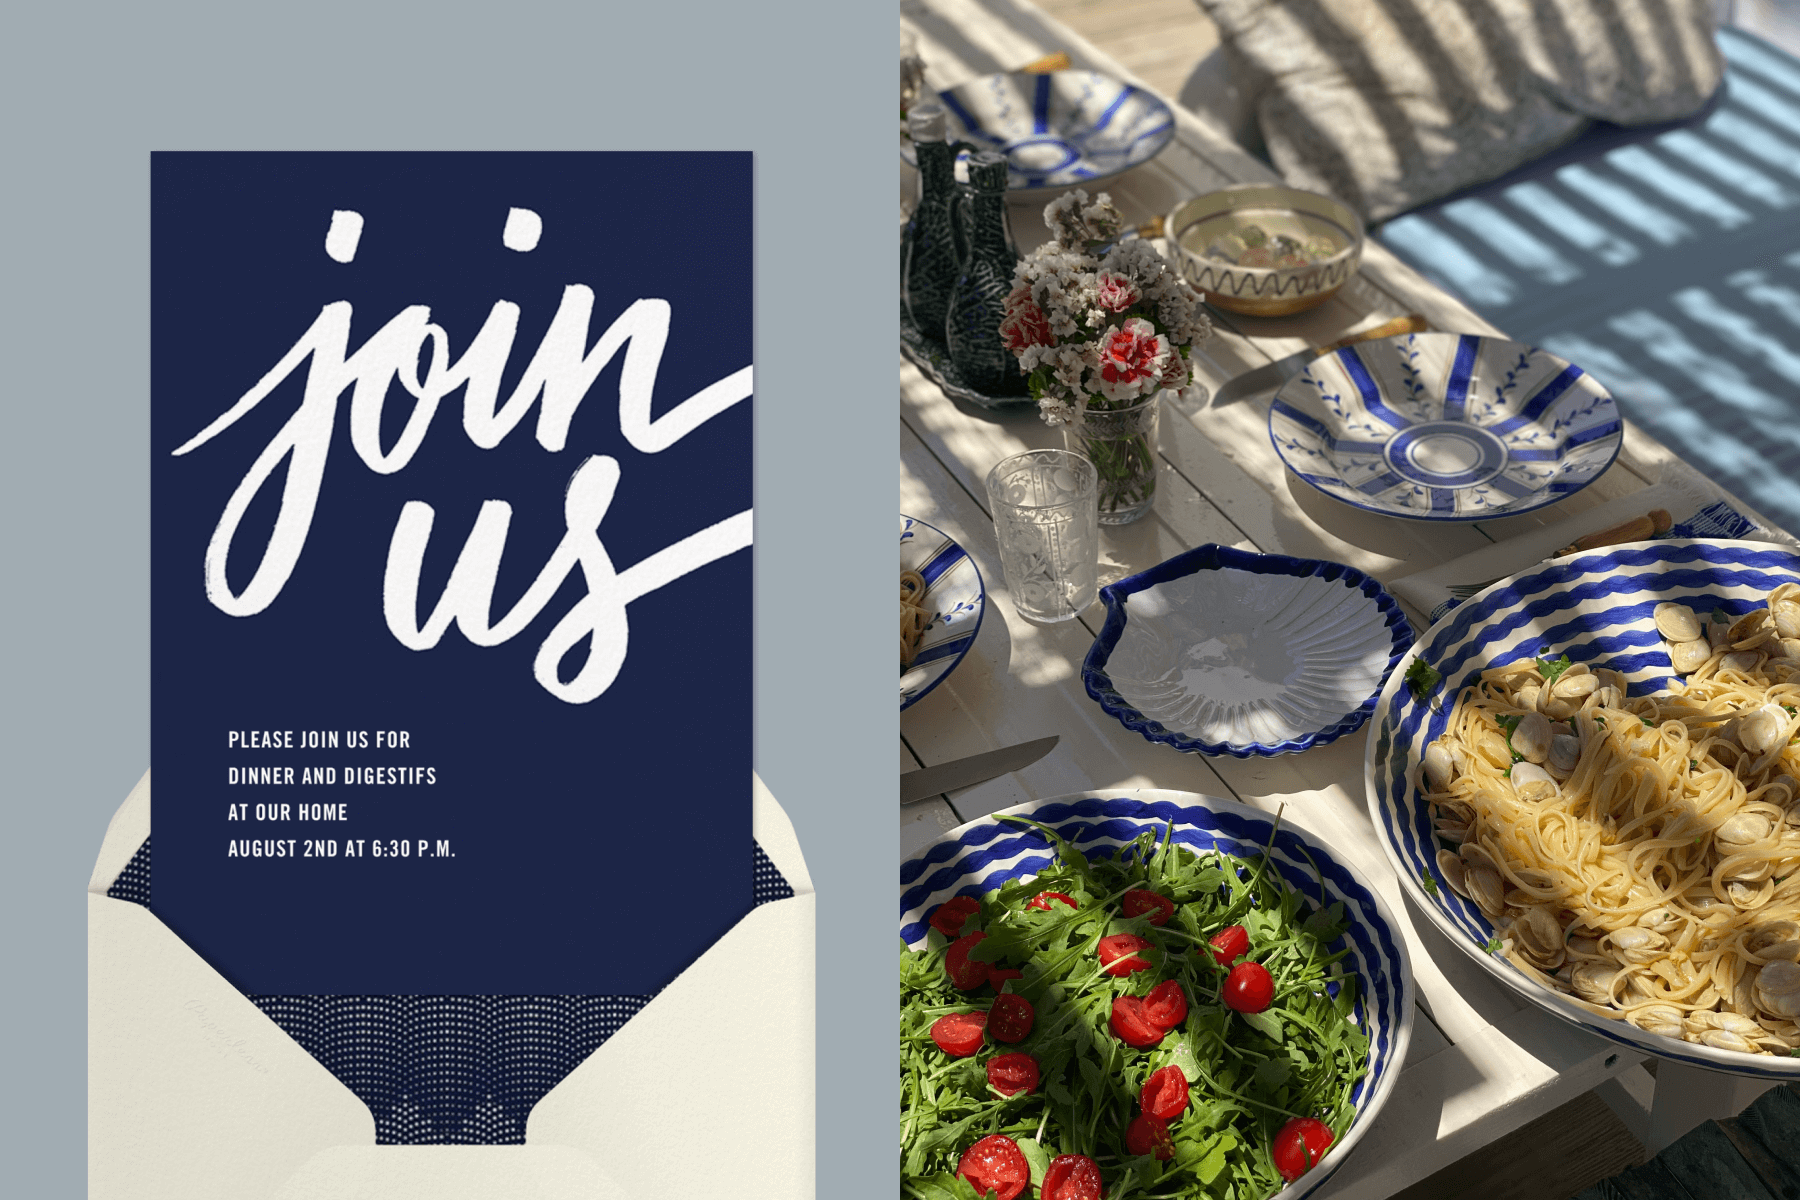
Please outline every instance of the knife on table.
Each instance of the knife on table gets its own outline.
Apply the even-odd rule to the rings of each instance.
[[[1425,318],[1418,314],[1409,314],[1346,337],[1323,347],[1301,351],[1234,377],[1221,386],[1213,402],[1214,408],[1263,392],[1274,391],[1317,359],[1344,347],[1362,342],[1426,331],[1429,327]]]
[[[1053,736],[981,753],[938,765],[902,774],[900,778],[900,803],[906,804],[962,787],[969,786],[1027,766],[1044,756],[1058,744],[1059,736]]]

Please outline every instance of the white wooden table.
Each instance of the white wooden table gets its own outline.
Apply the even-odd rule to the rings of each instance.
[[[1104,618],[1100,605],[1057,627],[1032,624],[1017,615],[1007,594],[982,481],[994,462],[1022,450],[1062,445],[1031,409],[1002,415],[957,405],[902,360],[900,511],[939,526],[975,557],[987,587],[988,616],[967,658],[932,692],[901,715],[901,770],[909,770],[1056,733],[1062,741],[1049,756],[1021,771],[901,809],[903,858],[955,825],[1018,803],[1092,788],[1161,787],[1231,797],[1272,811],[1280,802],[1379,885],[1395,910],[1411,918],[1406,934],[1420,996],[1410,1054],[1393,1096],[1356,1152],[1321,1194],[1337,1200],[1374,1200],[1391,1194],[1596,1087],[1652,1151],[1707,1117],[1735,1111],[1764,1089],[1732,1078],[1661,1063],[1659,1089],[1634,1055],[1514,1000],[1405,901],[1367,815],[1362,777],[1364,732],[1297,755],[1245,761],[1180,754],[1127,730],[1085,695],[1078,669]],[[1673,455],[1628,422],[1621,457],[1597,482],[1557,506],[1498,521],[1443,525],[1379,517],[1336,502],[1290,476],[1269,444],[1267,398],[1163,415],[1156,508],[1135,524],[1102,533],[1101,583],[1112,582],[1203,543],[1346,562],[1387,581],[1647,487]],[[1326,305],[1292,318],[1215,317],[1215,336],[1195,347],[1199,378],[1212,389],[1245,369],[1411,312],[1423,313],[1438,330],[1501,334],[1371,241],[1360,274]],[[932,86],[944,88],[1064,50],[1076,65],[1130,80],[1129,71],[1023,0],[902,0],[902,24],[917,32]],[[1238,182],[1274,179],[1271,171],[1190,112],[1177,108],[1176,140],[1152,162],[1089,190],[1109,192],[1129,224],[1167,213],[1182,199]],[[1045,240],[1041,195],[1010,208],[1022,253]]]

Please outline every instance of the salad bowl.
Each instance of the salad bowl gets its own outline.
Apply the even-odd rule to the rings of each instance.
[[[900,708],[902,712],[934,689],[965,657],[978,634],[985,609],[985,591],[980,572],[973,558],[949,536],[925,522],[902,514],[900,518],[900,571],[919,570],[925,581],[925,590],[919,602],[929,615],[929,622],[922,635],[911,664],[902,669],[900,680]]]
[[[1764,1078],[1800,1081],[1800,1058],[1744,1053],[1651,1033],[1623,1020],[1600,1016],[1531,977],[1503,956],[1496,926],[1477,905],[1457,893],[1437,860],[1438,851],[1454,845],[1438,837],[1421,780],[1424,749],[1449,727],[1456,697],[1485,670],[1544,654],[1565,654],[1574,662],[1617,671],[1627,679],[1631,698],[1665,690],[1673,679],[1670,655],[1655,623],[1654,608],[1668,601],[1707,615],[1720,608],[1733,615],[1749,611],[1780,583],[1800,582],[1800,554],[1788,547],[1749,541],[1670,539],[1632,543],[1554,559],[1493,584],[1437,621],[1406,655],[1379,697],[1365,759],[1365,788],[1374,829],[1407,894],[1456,947],[1527,1003],[1586,1031],[1642,1053],[1702,1068]]]
[[[1100,590],[1107,620],[1083,663],[1086,691],[1110,715],[1148,740],[1184,751],[1243,758],[1301,751],[1336,740],[1364,725],[1384,681],[1414,636],[1397,603],[1371,578],[1348,565],[1204,545]]]
[[[1344,928],[1330,949],[1348,951],[1342,965],[1360,981],[1350,1019],[1368,1038],[1368,1069],[1352,1090],[1353,1117],[1316,1165],[1273,1194],[1279,1200],[1298,1200],[1322,1186],[1356,1147],[1392,1091],[1408,1050],[1414,1010],[1414,981],[1400,925],[1371,882],[1300,825],[1237,802],[1178,791],[1114,790],[1058,796],[1004,810],[947,832],[901,866],[900,935],[907,947],[920,950],[934,934],[928,921],[938,906],[957,896],[980,896],[1014,880],[1030,880],[1054,861],[1052,843],[1033,827],[1007,822],[1007,817],[1024,817],[1048,827],[1091,859],[1149,833],[1201,854],[1215,850],[1246,859],[1265,854],[1284,887],[1343,908]],[[1203,1083],[1192,1085],[1196,1105],[1205,1102]],[[1210,1003],[1197,995],[1196,1006]]]
[[[1496,338],[1444,333],[1412,333],[1400,337],[1358,343],[1320,357],[1280,388],[1269,412],[1269,435],[1277,453],[1296,476],[1327,495],[1368,512],[1427,521],[1471,521],[1525,513],[1561,501],[1591,483],[1609,467],[1623,446],[1623,424],[1611,393],[1581,368],[1543,350]]]

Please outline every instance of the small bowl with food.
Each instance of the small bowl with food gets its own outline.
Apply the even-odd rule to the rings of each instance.
[[[1691,1065],[1765,1078],[1800,1080],[1800,736],[1800,554],[1789,547],[1750,541],[1671,539],[1626,544],[1557,559],[1493,584],[1433,625],[1393,674],[1376,709],[1364,770],[1371,816],[1404,888],[1449,939],[1524,1001],[1635,1050]]]
[[[985,589],[975,560],[949,536],[925,522],[902,514],[900,518],[900,708],[902,712],[936,687],[964,658],[978,634],[985,607]]]
[[[1187,280],[1219,308],[1252,316],[1283,316],[1314,308],[1328,299],[1359,269],[1364,237],[1363,222],[1350,208],[1327,196],[1277,184],[1254,184],[1228,188],[1191,199],[1174,209],[1164,222],[1165,236]]]

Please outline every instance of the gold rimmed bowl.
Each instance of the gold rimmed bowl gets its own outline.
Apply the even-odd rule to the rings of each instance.
[[[1352,210],[1327,196],[1277,184],[1256,184],[1233,187],[1194,198],[1178,206],[1165,221],[1165,234],[1187,280],[1219,308],[1252,316],[1281,316],[1305,311],[1326,301],[1359,270],[1364,238],[1363,222]]]

